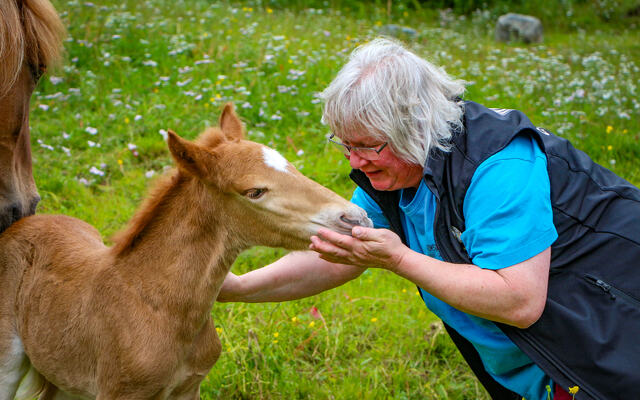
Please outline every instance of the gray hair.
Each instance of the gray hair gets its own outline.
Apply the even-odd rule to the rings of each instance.
[[[437,148],[448,152],[452,129],[461,129],[463,112],[458,97],[464,93],[466,82],[453,79],[441,69],[414,54],[398,43],[388,39],[378,38],[353,50],[347,63],[332,82],[319,96],[325,103],[322,119],[340,139],[347,140],[360,131],[377,140],[388,141],[394,153],[407,162],[424,165],[431,150]]]

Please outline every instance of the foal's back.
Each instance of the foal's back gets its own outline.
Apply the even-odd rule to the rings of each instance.
[[[87,348],[86,338],[81,334],[87,330],[86,320],[75,317],[84,313],[91,297],[98,277],[109,256],[108,251],[96,229],[82,221],[68,216],[36,215],[19,220],[0,236],[0,283],[3,294],[0,299],[0,356],[7,365],[24,363],[28,365],[25,354],[26,349],[33,364],[60,365],[86,362],[90,355],[67,351],[74,348]],[[47,342],[58,343],[60,352],[45,351],[39,345],[46,337]],[[29,316],[50,315],[46,324],[42,324],[40,319]],[[0,388],[0,399],[4,398]]]
[[[39,280],[52,283],[84,280],[93,276],[102,263],[99,256],[108,250],[96,229],[83,221],[63,215],[35,215],[20,220],[0,236],[0,282],[5,290],[19,290],[23,293],[32,289],[34,281]],[[2,295],[2,301],[14,300]],[[37,291],[42,293],[42,287]]]

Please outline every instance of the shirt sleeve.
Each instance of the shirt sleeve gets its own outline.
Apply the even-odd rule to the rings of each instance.
[[[481,268],[496,269],[508,267],[526,260],[540,253],[552,244],[557,238],[557,233],[553,223],[553,216],[550,198],[550,183],[548,174],[546,157],[533,138],[520,134],[504,149],[489,158],[480,165],[475,172],[464,200],[463,210],[466,226],[461,238],[473,263]]]
[[[390,225],[387,219],[378,205],[365,191],[358,187],[354,192],[351,199],[351,202],[359,206],[367,212],[367,216],[371,219],[375,228],[384,228],[389,229]]]

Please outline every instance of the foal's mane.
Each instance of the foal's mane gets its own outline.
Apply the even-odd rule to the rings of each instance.
[[[49,0],[0,0],[0,61],[0,96],[4,95],[14,84],[25,62],[37,68],[55,65],[61,59],[62,43],[65,29],[56,11]]]
[[[134,248],[136,244],[150,224],[157,216],[163,212],[163,207],[167,204],[167,200],[174,196],[177,189],[190,178],[176,167],[158,180],[142,204],[136,212],[124,230],[116,234],[113,238],[114,245],[112,249],[116,256],[124,255]],[[219,128],[209,128],[194,141],[199,145],[208,149],[212,149],[225,139]]]
[[[177,169],[174,169],[158,181],[140,207],[136,212],[124,230],[116,234],[113,239],[114,243],[113,250],[116,255],[123,255],[134,248],[138,240],[154,218],[162,212],[162,207],[168,198],[185,178]]]

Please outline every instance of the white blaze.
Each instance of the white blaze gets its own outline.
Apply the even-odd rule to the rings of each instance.
[[[270,167],[282,172],[287,172],[287,167],[290,163],[279,153],[277,151],[267,147],[263,147],[263,154],[265,163]]]

